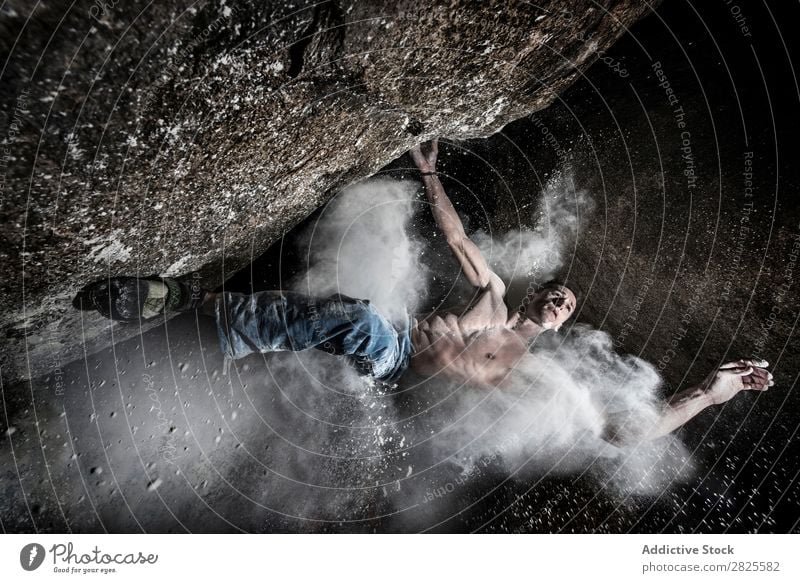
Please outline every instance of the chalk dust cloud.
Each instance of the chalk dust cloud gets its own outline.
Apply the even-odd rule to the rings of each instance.
[[[531,354],[514,373],[509,389],[489,391],[451,383],[444,378],[422,379],[409,372],[390,396],[383,388],[356,376],[343,362],[316,352],[268,355],[267,364],[293,419],[300,410],[309,420],[308,431],[301,425],[292,429],[299,452],[290,453],[290,474],[312,483],[340,487],[335,496],[311,486],[303,496],[305,516],[360,515],[358,501],[381,499],[384,505],[401,510],[430,501],[430,491],[459,477],[463,483],[486,460],[519,480],[544,475],[589,474],[615,496],[657,492],[689,467],[687,454],[674,438],[617,449],[601,438],[605,416],[626,419],[629,427],[652,423],[658,412],[659,375],[651,365],[633,356],[615,354],[609,334],[578,324],[559,334],[548,333],[536,340]],[[430,272],[420,260],[426,242],[413,228],[415,213],[428,211],[418,196],[419,183],[384,180],[367,181],[337,195],[301,240],[309,269],[292,282],[293,289],[316,295],[340,293],[369,299],[391,319],[402,319],[406,310],[416,312],[425,295]],[[529,277],[533,271],[543,280],[556,275],[568,257],[581,225],[591,214],[594,205],[589,193],[575,188],[564,174],[546,184],[529,227],[493,238],[481,232],[476,237],[494,270],[506,278]],[[280,482],[287,498],[298,499],[291,483]],[[443,497],[435,502],[445,505],[456,503],[452,497]]]
[[[634,421],[653,418],[660,379],[651,366],[636,358],[615,354],[607,334],[582,326],[567,326],[537,339],[534,352],[514,373],[514,383],[505,391],[488,391],[455,384],[443,378],[421,379],[409,371],[396,388],[366,381],[342,361],[318,351],[255,354],[234,362],[225,376],[215,328],[205,316],[189,315],[172,319],[164,327],[76,365],[65,377],[71,397],[59,411],[43,390],[36,402],[48,408],[47,432],[41,432],[21,413],[11,424],[16,435],[38,436],[15,442],[21,476],[32,470],[41,453],[39,438],[48,440],[49,462],[62,499],[73,505],[86,530],[101,528],[100,519],[113,530],[188,530],[321,531],[422,530],[464,509],[468,502],[489,494],[500,480],[517,480],[526,486],[542,476],[590,477],[599,496],[624,502],[628,495],[658,493],[689,467],[687,454],[673,438],[619,449],[600,440],[604,415],[613,411]],[[289,287],[319,296],[337,292],[369,299],[393,320],[429,305],[432,277],[456,277],[455,259],[450,275],[427,267],[431,241],[420,217],[429,212],[418,183],[373,179],[338,194],[297,242],[305,267]],[[568,264],[590,197],[551,181],[527,228],[483,244],[491,245],[490,263],[505,276],[529,277],[525,262],[558,274],[558,263]],[[36,484],[35,497],[47,500],[48,483]],[[541,249],[560,260],[549,265],[536,254]],[[204,510],[202,523],[192,522],[199,504]],[[543,517],[530,530],[548,527]],[[73,440],[64,441],[64,422]]]

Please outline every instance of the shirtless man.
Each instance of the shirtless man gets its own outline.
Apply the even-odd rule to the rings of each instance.
[[[426,376],[439,375],[488,388],[502,387],[510,372],[527,355],[532,341],[545,330],[558,330],[576,309],[576,296],[566,287],[553,282],[546,284],[529,297],[524,311],[509,312],[504,300],[506,286],[497,274],[491,271],[477,246],[470,240],[436,173],[437,143],[436,139],[423,151],[418,145],[409,152],[422,175],[432,212],[452,251],[458,260],[469,283],[481,290],[479,298],[472,308],[458,318],[455,314],[435,315],[418,324],[412,331],[413,355],[411,365],[416,372]],[[650,439],[665,435],[688,421],[709,406],[724,403],[743,390],[765,390],[774,384],[766,360],[744,359],[725,364],[710,374],[701,384],[682,391],[665,403],[659,420],[654,426],[633,432],[639,436]],[[612,442],[619,442],[623,439],[611,419],[607,419],[605,438]]]
[[[469,282],[479,290],[476,300],[463,314],[433,314],[419,322],[411,318],[402,326],[388,322],[368,301],[337,294],[322,299],[288,291],[266,291],[249,294],[205,291],[172,278],[111,278],[85,287],[74,300],[75,307],[97,310],[114,320],[133,321],[175,311],[199,310],[215,318],[221,349],[228,362],[255,352],[296,351],[314,348],[347,358],[360,373],[388,383],[396,382],[409,365],[420,376],[439,376],[486,389],[502,388],[511,371],[525,358],[534,339],[545,330],[558,330],[576,310],[576,297],[570,289],[555,282],[547,283],[528,297],[523,311],[509,311],[504,301],[506,286],[499,276],[491,271],[477,246],[469,238],[436,173],[437,144],[435,140],[422,149],[419,145],[409,152],[420,171],[434,217]],[[682,391],[664,404],[659,420],[653,426],[634,430],[615,426],[614,418],[607,418],[604,439],[617,444],[625,443],[632,434],[638,439],[649,439],[665,435],[688,421],[709,406],[724,403],[743,390],[765,390],[774,384],[765,360],[745,359],[722,365],[698,385]]]

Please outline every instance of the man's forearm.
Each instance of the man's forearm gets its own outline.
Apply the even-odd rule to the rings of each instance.
[[[713,403],[708,393],[701,384],[685,390],[672,397],[665,405],[660,418],[647,434],[645,439],[653,439],[670,433],[693,418]]]
[[[424,154],[419,146],[412,148],[410,153],[415,163],[422,173],[425,190],[433,215],[447,242],[461,266],[465,278],[476,287],[485,288],[492,283],[492,273],[479,248],[467,237],[461,220],[451,202],[445,193],[444,189],[435,171],[437,148],[437,141],[433,140],[430,144],[430,151]],[[498,292],[502,288],[494,287]],[[495,276],[495,280],[500,280]]]
[[[602,437],[613,444],[628,444],[647,439],[653,439],[670,433],[693,418],[709,406],[725,403],[742,391],[765,391],[774,384],[772,373],[766,370],[768,362],[761,359],[750,358],[726,363],[718,367],[700,384],[685,390],[672,397],[665,405],[658,419],[647,427],[643,427],[638,423],[633,432],[627,431],[625,412],[607,415]]]
[[[602,437],[606,441],[618,446],[633,445],[642,441],[651,440],[666,435],[689,421],[712,403],[707,393],[700,385],[681,392],[664,404],[659,416],[654,422],[642,424],[641,419],[637,419],[629,410],[607,415]]]
[[[437,224],[440,228],[448,241],[456,241],[466,236],[461,220],[451,202],[449,198],[446,194],[440,180],[434,173],[430,175],[423,175],[423,180],[427,198],[431,205],[432,211]]]

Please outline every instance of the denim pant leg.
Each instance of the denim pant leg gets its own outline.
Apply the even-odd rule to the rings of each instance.
[[[236,359],[255,352],[298,351],[315,348],[331,354],[345,356],[361,374],[366,374],[382,380],[396,380],[408,364],[411,350],[408,330],[397,331],[367,300],[354,299],[338,294],[323,299],[294,292],[280,291],[264,291],[248,295],[226,291],[216,300],[215,313],[221,348],[227,358]]]

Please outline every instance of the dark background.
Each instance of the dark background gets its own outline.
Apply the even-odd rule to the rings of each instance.
[[[691,2],[668,0],[627,34],[551,107],[510,125],[489,140],[452,143],[443,138],[439,165],[447,190],[471,230],[479,228],[496,233],[533,224],[532,207],[547,179],[568,167],[576,185],[591,192],[598,207],[582,231],[561,275],[585,297],[577,318],[620,339],[620,349],[656,363],[662,359],[690,306],[693,315],[676,353],[663,370],[665,396],[701,380],[716,364],[752,354],[772,311],[778,315],[758,353],[769,361],[777,384],[764,395],[744,394],[723,408],[708,409],[679,432],[697,467],[691,480],[670,485],[654,496],[613,496],[591,475],[521,481],[489,470],[440,504],[392,514],[389,500],[372,500],[373,520],[322,524],[288,518],[254,505],[252,499],[220,490],[168,491],[157,508],[126,502],[124,510],[114,492],[74,497],[73,505],[54,503],[70,497],[68,485],[55,496],[45,478],[42,448],[57,446],[65,437],[56,427],[61,411],[41,412],[31,406],[37,394],[52,391],[53,375],[4,390],[5,421],[15,434],[13,453],[3,441],[4,484],[2,522],[5,531],[53,530],[166,531],[418,531],[463,532],[797,532],[800,515],[797,433],[798,423],[797,268],[787,272],[793,240],[800,235],[800,210],[797,203],[798,80],[794,66],[800,5],[786,2]],[[312,216],[225,285],[226,289],[246,291],[279,287],[305,265],[295,254],[295,239],[316,216]],[[141,345],[133,340],[63,368],[71,384],[114,387]],[[198,333],[209,353],[214,350],[213,330],[195,328],[194,318],[182,317],[144,337],[158,374],[166,374],[165,353],[193,353]],[[697,180],[695,188],[687,187],[680,132],[651,66],[658,60],[685,112]],[[425,259],[434,270],[449,271],[447,251],[433,243]],[[415,178],[406,156],[379,172],[397,178]],[[431,306],[448,301],[452,283],[444,278],[432,286]],[[754,197],[744,197],[744,153],[752,152]],[[636,296],[646,295],[632,332],[620,337]],[[257,488],[257,473],[239,473],[236,493]],[[415,227],[422,235],[434,230],[429,214],[420,213]],[[107,486],[92,468],[100,467],[87,462],[84,483]],[[738,9],[752,36],[745,36],[733,15]],[[222,447],[220,461],[235,455]],[[97,450],[112,448],[98,437]],[[82,443],[86,457],[93,448]]]

